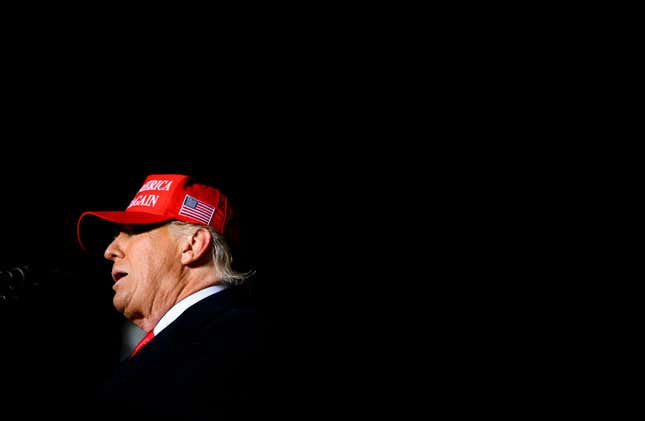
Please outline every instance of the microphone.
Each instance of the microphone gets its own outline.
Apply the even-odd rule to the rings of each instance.
[[[58,267],[37,267],[27,264],[13,266],[7,269],[0,269],[0,306],[6,303],[16,302],[20,300],[22,296],[40,289],[48,281],[52,279],[59,279],[65,276],[72,274]]]

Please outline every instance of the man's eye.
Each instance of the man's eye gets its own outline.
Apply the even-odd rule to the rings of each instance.
[[[130,225],[125,225],[121,226],[121,231],[129,235],[135,235],[147,232],[154,229],[160,227],[166,223],[158,223],[156,224],[152,224]]]
[[[149,231],[150,227],[147,225],[130,225],[126,226],[122,226],[121,231],[129,235],[136,235],[144,232]]]

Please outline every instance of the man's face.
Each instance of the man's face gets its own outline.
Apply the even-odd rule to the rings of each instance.
[[[113,306],[126,317],[134,322],[147,317],[156,309],[165,306],[172,295],[168,293],[175,287],[181,266],[179,246],[177,242],[170,232],[168,224],[158,226],[122,226],[120,232],[108,246],[104,254],[105,258],[113,262],[112,276],[115,283],[113,287],[115,294],[113,298]]]

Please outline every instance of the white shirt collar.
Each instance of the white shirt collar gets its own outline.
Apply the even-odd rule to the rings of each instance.
[[[177,303],[162,317],[154,328],[154,332],[155,336],[182,314],[188,308],[201,300],[226,288],[226,286],[220,285],[214,285],[196,292],[183,299]]]

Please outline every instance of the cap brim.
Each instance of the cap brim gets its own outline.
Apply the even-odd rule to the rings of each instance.
[[[103,252],[116,233],[115,228],[121,225],[140,225],[161,223],[173,219],[172,216],[135,212],[115,211],[90,211],[82,213],[78,220],[77,227],[77,240],[81,248],[88,253],[99,252]]]

